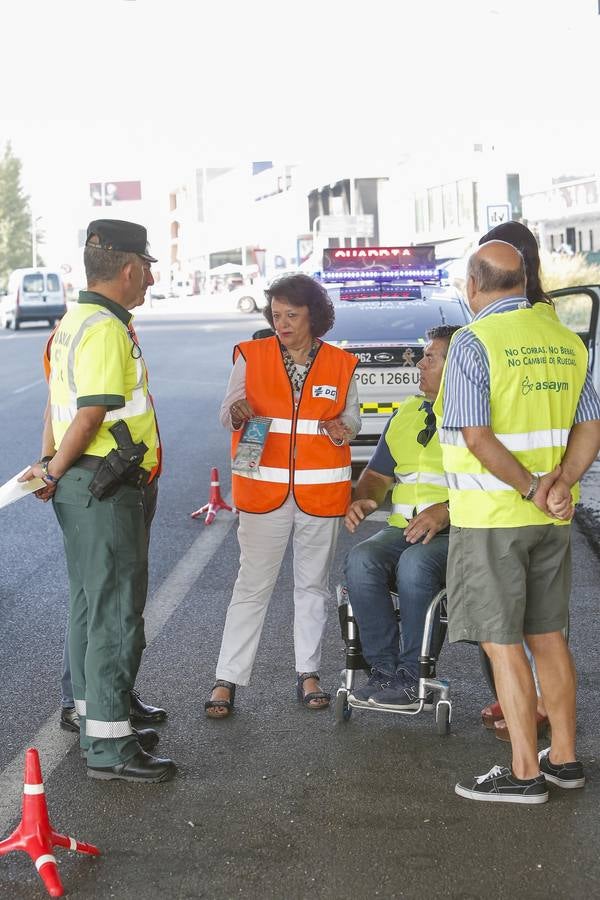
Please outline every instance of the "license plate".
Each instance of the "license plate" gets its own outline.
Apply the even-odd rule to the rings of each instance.
[[[419,370],[415,367],[407,367],[391,369],[360,367],[355,370],[354,377],[358,386],[378,388],[385,387],[403,387],[410,390],[419,386]]]

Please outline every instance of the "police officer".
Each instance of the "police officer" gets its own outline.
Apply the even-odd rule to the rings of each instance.
[[[64,538],[70,586],[70,652],[75,708],[80,718],[80,741],[89,777],[151,783],[170,780],[176,771],[173,761],[149,755],[159,738],[151,729],[135,732],[130,723],[130,697],[145,644],[143,614],[147,589],[148,560],[147,531],[148,509],[155,500],[155,489],[148,488],[149,474],[157,464],[158,432],[141,349],[128,328],[132,309],[142,303],[147,287],[153,284],[146,229],[142,225],[116,220],[97,220],[89,224],[84,257],[88,290],[80,292],[78,303],[62,319],[51,348],[50,420],[57,453],[49,460],[34,464],[22,478],[40,477],[46,482]]]
[[[67,633],[64,645],[61,681],[62,695],[60,718],[59,722],[62,729],[80,734],[79,717],[74,705],[69,650],[68,627],[67,621]],[[148,725],[162,722],[168,717],[165,709],[144,702],[136,690],[130,692],[130,721],[137,724]],[[158,445],[158,461],[150,472],[147,486],[144,492],[145,521],[148,540],[150,536],[150,529],[156,506],[158,487],[158,478],[162,470],[162,450]],[[49,400],[44,415],[44,426],[42,442],[41,462],[50,461],[55,454],[56,450],[50,415],[50,405]],[[51,349],[58,324],[50,334],[46,343],[42,358],[43,368],[46,380],[49,384],[51,368]],[[47,488],[35,493],[43,500],[49,500],[53,492]],[[128,327],[133,340],[137,343],[137,337],[131,320]],[[139,306],[145,301],[145,294],[141,294]]]

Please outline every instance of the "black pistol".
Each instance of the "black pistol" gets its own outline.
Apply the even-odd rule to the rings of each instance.
[[[128,426],[124,420],[117,420],[109,429],[113,436],[117,445],[116,449],[111,450],[103,460],[89,485],[89,490],[96,499],[100,500],[113,495],[122,484],[127,484],[137,487],[141,487],[146,483],[147,473],[140,465],[148,448],[144,442],[134,443]]]

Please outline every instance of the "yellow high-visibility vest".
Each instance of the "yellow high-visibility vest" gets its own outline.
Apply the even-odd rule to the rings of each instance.
[[[466,326],[477,336],[487,351],[490,369],[491,427],[496,437],[530,472],[541,475],[552,471],[563,458],[587,371],[587,350],[578,336],[560,323],[551,307],[539,311],[537,303],[535,307],[488,315]],[[467,448],[460,429],[442,428],[445,367],[439,394],[434,406],[438,421],[444,468],[448,479],[451,523],[456,526],[473,528],[514,527],[541,524],[567,524],[544,515],[532,502],[524,500],[516,490],[490,473]],[[579,497],[577,484],[572,491],[574,501]]]
[[[420,408],[424,400],[423,396],[414,396],[402,402],[391,420],[385,436],[390,452],[396,463],[394,472],[396,481],[392,494],[392,513],[388,519],[388,524],[404,529],[413,515],[436,503],[446,502],[448,498],[448,490],[443,470],[441,449],[437,432],[432,437],[425,448],[418,442],[416,437],[425,426],[426,412]]]
[[[107,406],[107,412],[96,434],[84,452],[95,456],[105,456],[117,445],[108,428],[115,422],[121,419],[127,423],[134,442],[142,441],[149,447],[141,464],[148,472],[156,465],[158,440],[155,415],[149,395],[146,368],[138,348],[134,346],[126,324],[104,306],[88,302],[76,304],[64,315],[52,341],[50,367],[50,397],[52,425],[57,450],[79,408],[86,406]]]

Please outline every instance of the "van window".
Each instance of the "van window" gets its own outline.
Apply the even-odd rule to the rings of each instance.
[[[58,277],[56,273],[47,273],[46,277],[47,287],[47,292],[60,292],[60,282]]]
[[[587,339],[590,331],[593,309],[593,300],[588,293],[578,292],[575,287],[573,293],[553,298],[556,312],[561,322],[569,328],[577,333]]]
[[[43,273],[34,273],[32,274],[28,274],[23,277],[23,289],[24,293],[42,293],[44,290],[44,277]]]

